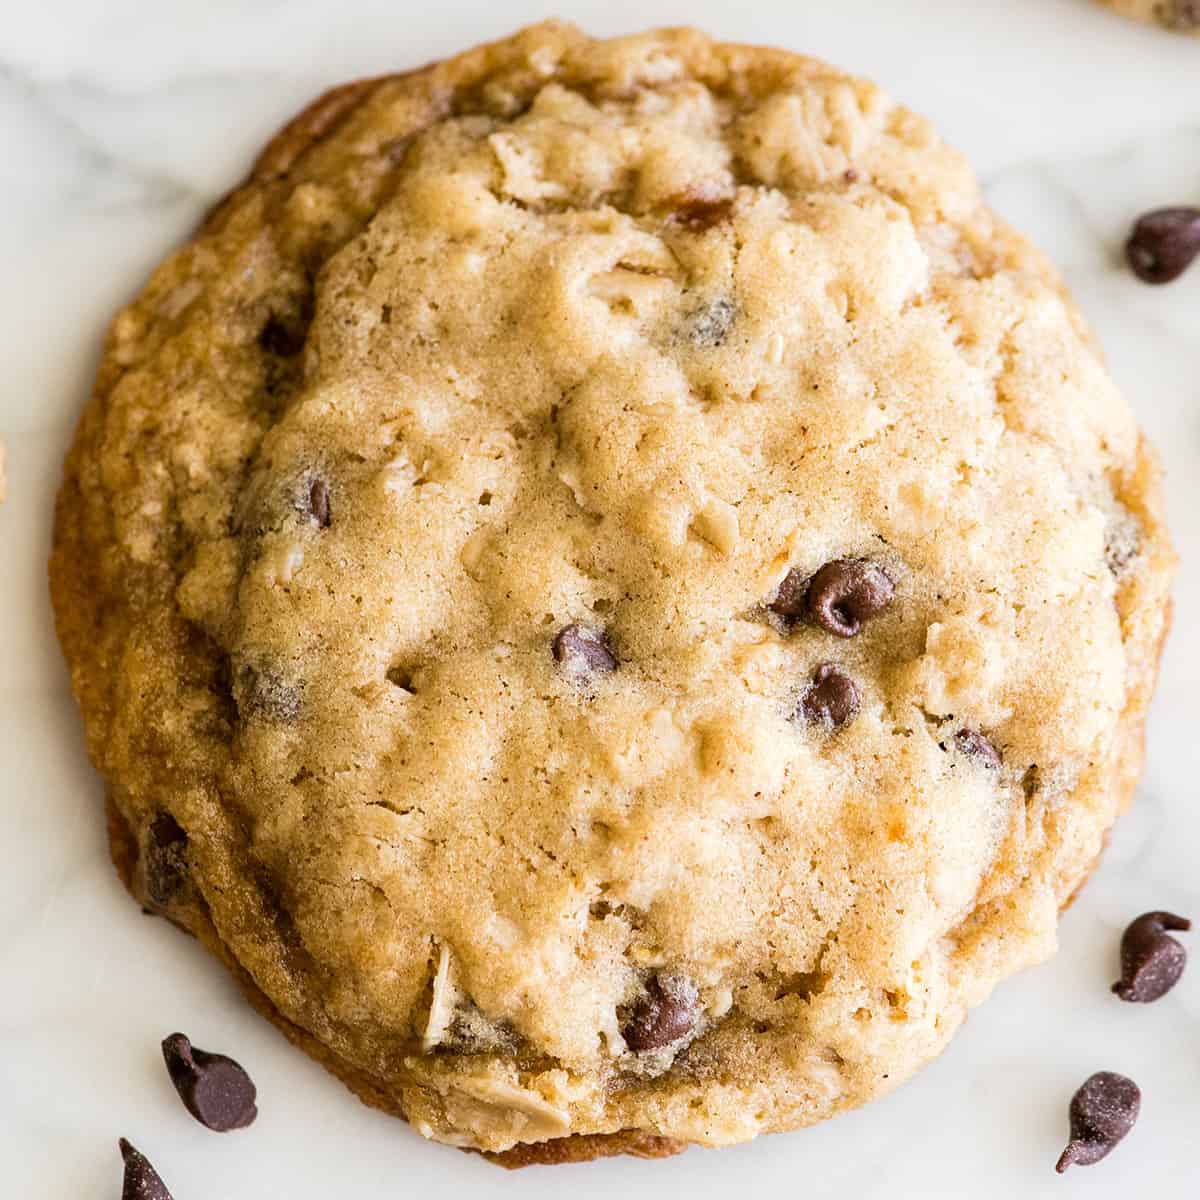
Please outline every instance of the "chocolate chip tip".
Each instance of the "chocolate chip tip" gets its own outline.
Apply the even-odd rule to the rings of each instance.
[[[121,1137],[117,1141],[124,1165],[122,1200],[172,1200],[171,1194],[153,1166],[145,1156],[125,1138]]]

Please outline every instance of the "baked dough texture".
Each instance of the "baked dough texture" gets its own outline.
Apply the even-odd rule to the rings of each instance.
[[[59,626],[94,761],[107,783],[114,856],[133,892],[219,953],[260,1008],[363,1095],[437,1140],[526,1163],[729,1143],[813,1123],[890,1090],[936,1054],[998,980],[1052,952],[1058,913],[1086,877],[1135,782],[1173,570],[1154,460],[1051,265],[988,210],[964,160],[873,86],[793,53],[721,44],[686,29],[602,42],[552,23],[421,71],[339,88],[301,114],[116,321],[65,471],[50,575]]]
[[[1106,5],[1122,15],[1144,22],[1154,24],[1170,32],[1200,34],[1200,0],[1100,0]]]

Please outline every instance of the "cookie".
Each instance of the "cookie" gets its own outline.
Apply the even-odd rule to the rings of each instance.
[[[727,1144],[816,1122],[888,1091],[933,1057],[996,981],[1052,952],[1058,913],[1086,878],[1135,783],[1175,562],[1163,523],[1157,465],[1052,266],[986,208],[971,170],[925,124],[869,85],[809,59],[673,31],[607,42],[548,24],[419,72],[347,85],[300,114],[114,324],[59,494],[51,577],[58,628],[107,798],[112,856],[134,896],[194,935],[226,963],[254,1005],[370,1103],[404,1116],[422,1135],[519,1164]]]
[[[1136,20],[1156,25],[1171,32],[1200,34],[1200,0],[1100,0],[1118,13]]]

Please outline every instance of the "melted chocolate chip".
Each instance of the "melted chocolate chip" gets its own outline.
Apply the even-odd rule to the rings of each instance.
[[[253,1122],[257,1115],[255,1086],[243,1068],[230,1058],[194,1048],[187,1037],[180,1033],[174,1033],[162,1041],[162,1053],[173,1084],[188,1111],[202,1124],[212,1131],[227,1131],[244,1128]]]
[[[277,357],[288,358],[298,355],[304,346],[307,334],[307,325],[286,321],[278,316],[272,315],[260,331],[258,339],[259,345],[264,351]]]
[[[1164,911],[1154,911],[1143,914],[1133,921],[1126,930],[1121,941],[1121,978],[1111,989],[1122,1001],[1144,1003],[1156,1001],[1172,989],[1179,980],[1186,966],[1187,956],[1185,948],[1165,931],[1189,931],[1192,921]]]
[[[122,1200],[172,1200],[171,1195],[160,1177],[145,1157],[125,1139],[121,1138],[118,1143],[124,1163],[124,1173],[122,1195]]]
[[[840,559],[826,564],[819,569],[809,584],[806,601],[808,613],[825,630],[837,636],[847,638],[857,636],[864,622],[886,609],[894,597],[894,583],[882,567],[868,560],[858,559]]]
[[[607,636],[603,630],[572,622],[559,631],[552,644],[553,658],[570,673],[580,675],[602,675],[611,673],[617,669],[618,662]]]
[[[698,1014],[698,994],[695,985],[687,978],[671,975],[653,976],[647,983],[645,996],[632,1008],[621,1030],[629,1049],[638,1054],[665,1047],[689,1034],[695,1026]]]
[[[1126,1077],[1112,1072],[1100,1072],[1091,1076],[1076,1092],[1070,1104],[1070,1140],[1059,1159],[1055,1169],[1061,1174],[1071,1165],[1090,1165],[1104,1158],[1133,1128],[1139,1114],[1141,1094],[1136,1084]]]
[[[838,729],[852,722],[860,711],[860,698],[858,689],[852,678],[836,664],[826,663],[818,667],[809,686],[801,698],[798,713],[808,724],[821,726],[829,730]]]
[[[302,705],[299,689],[274,672],[243,664],[236,672],[233,692],[239,718],[255,717],[267,721],[282,724],[293,722],[299,717]]]
[[[1200,252],[1200,208],[1174,207],[1149,212],[1138,219],[1126,244],[1125,253],[1130,266],[1139,279],[1151,284],[1164,284],[1179,278]]]
[[[986,767],[998,770],[1002,765],[1001,754],[987,737],[977,731],[964,728],[955,733],[954,742],[959,751],[968,756],[976,758]]]
[[[688,338],[696,347],[713,348],[723,345],[727,338],[736,316],[736,308],[729,299],[719,298],[691,312],[688,318]]]
[[[152,901],[161,906],[168,904],[187,878],[186,850],[188,841],[186,833],[169,813],[160,812],[151,821],[144,853],[144,875],[147,894]]]
[[[331,519],[330,512],[329,487],[323,479],[313,479],[308,491],[308,506],[312,519],[318,528],[323,529],[328,527]]]
[[[701,233],[727,220],[732,212],[733,198],[703,198],[696,196],[680,198],[670,215],[671,222],[681,226],[691,232]]]
[[[779,586],[774,599],[768,605],[769,609],[790,623],[798,621],[806,614],[806,599],[809,582],[808,578],[797,569],[793,568],[787,574]]]

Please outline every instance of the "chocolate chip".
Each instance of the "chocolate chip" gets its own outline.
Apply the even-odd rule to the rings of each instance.
[[[611,673],[617,669],[618,662],[604,630],[573,622],[560,630],[552,644],[553,658],[570,673],[578,675],[601,675]]]
[[[1139,1088],[1131,1079],[1112,1072],[1100,1072],[1091,1076],[1076,1092],[1070,1104],[1070,1140],[1059,1159],[1055,1169],[1061,1174],[1071,1165],[1090,1165],[1105,1157],[1131,1131],[1138,1117],[1141,1095]]]
[[[160,812],[151,821],[144,853],[144,875],[147,894],[152,901],[161,906],[168,904],[187,878],[186,852],[188,839],[186,833],[169,813]]]
[[[124,1173],[122,1195],[122,1200],[172,1200],[171,1195],[160,1177],[145,1157],[125,1139],[121,1137],[118,1144],[124,1163]]]
[[[1111,989],[1122,1001],[1144,1003],[1156,1001],[1172,989],[1179,980],[1186,965],[1187,955],[1184,947],[1165,931],[1189,931],[1192,921],[1164,911],[1153,911],[1141,915],[1130,924],[1123,934],[1120,953],[1122,977]]]
[[[230,1058],[194,1048],[187,1037],[180,1033],[173,1033],[162,1041],[162,1053],[172,1081],[186,1108],[202,1124],[213,1131],[227,1131],[244,1128],[253,1122],[257,1115],[255,1086],[243,1068]]]
[[[1164,284],[1177,279],[1200,253],[1200,207],[1173,207],[1149,212],[1138,219],[1126,244],[1125,251],[1128,262],[1139,279],[1151,284]]]
[[[959,730],[954,737],[955,744],[959,751],[968,756],[978,758],[986,768],[999,769],[1002,765],[1002,757],[992,742],[985,736],[977,731],[965,728]]]
[[[1137,558],[1140,551],[1140,540],[1136,531],[1122,528],[1110,530],[1105,546],[1104,555],[1107,568],[1114,577],[1119,577],[1131,561]]]
[[[627,1045],[635,1054],[662,1048],[684,1037],[692,1031],[697,1021],[698,994],[695,984],[685,977],[664,974],[652,978],[647,982],[645,996],[632,1008],[621,1030]]]
[[[894,597],[894,584],[885,570],[877,564],[865,559],[841,559],[827,563],[818,570],[809,584],[806,601],[808,613],[824,629],[837,636],[848,638],[858,635],[864,622],[886,609]]]
[[[273,355],[286,358],[298,355],[304,346],[307,334],[307,326],[284,320],[278,316],[272,315],[259,333],[258,341],[261,348],[266,352]]]
[[[676,201],[670,215],[670,221],[692,232],[701,233],[727,220],[732,210],[733,200],[728,197],[721,198],[692,196],[683,196]]]
[[[323,529],[328,527],[331,519],[330,514],[329,487],[323,479],[313,479],[308,491],[308,508],[314,522],[318,528]]]
[[[235,673],[233,691],[239,717],[243,719],[254,717],[267,721],[282,724],[293,722],[299,717],[302,705],[299,689],[274,671],[243,664]]]
[[[729,299],[719,298],[689,313],[687,327],[689,340],[697,347],[712,348],[721,346],[726,340],[736,316],[736,308]]]
[[[829,731],[845,726],[854,720],[860,709],[860,698],[858,689],[852,678],[834,663],[825,663],[817,668],[810,685],[802,696],[797,714],[810,724],[822,726]]]
[[[791,623],[798,621],[807,613],[806,602],[809,580],[800,570],[793,568],[787,574],[779,586],[774,599],[768,605],[769,609]]]

